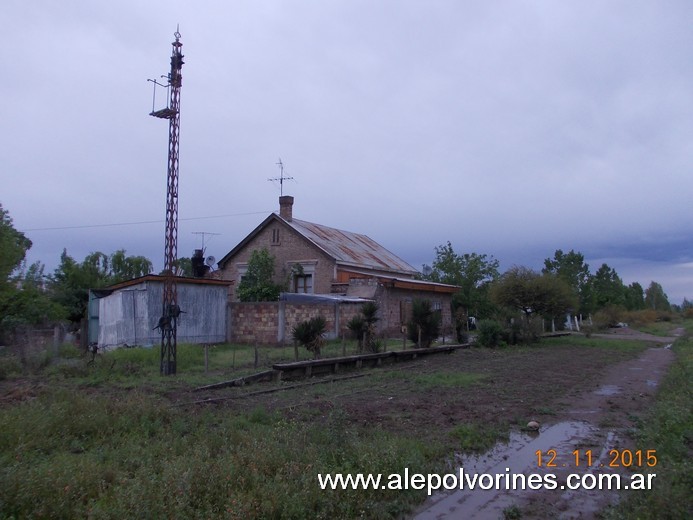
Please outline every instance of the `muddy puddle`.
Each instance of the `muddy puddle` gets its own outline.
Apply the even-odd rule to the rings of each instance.
[[[475,519],[495,519],[504,517],[504,510],[525,502],[534,491],[526,487],[522,489],[522,480],[532,474],[545,476],[549,471],[558,477],[558,489],[568,473],[589,471],[584,468],[575,468],[574,450],[590,449],[593,456],[593,465],[598,466],[616,442],[616,436],[610,432],[603,432],[587,422],[569,421],[543,427],[537,432],[513,432],[508,443],[500,443],[483,455],[461,457],[455,462],[456,468],[449,471],[456,476],[458,483],[456,489],[432,495],[414,517],[419,520],[464,518]],[[592,500],[588,497],[580,497],[572,492],[555,489],[556,499],[565,502],[580,503],[583,513]],[[556,467],[546,468],[547,464],[554,453],[548,450],[555,450],[555,456],[552,462]],[[469,489],[475,475],[478,475],[475,489]],[[454,483],[451,476],[447,481],[448,488]],[[489,486],[492,480],[501,486]],[[463,480],[463,489],[459,489],[459,480]],[[512,479],[516,479],[514,491]],[[494,477],[481,477],[481,475],[491,475]],[[521,473],[525,477],[515,477]]]
[[[602,385],[598,390],[594,392],[596,395],[605,396],[612,396],[621,393],[621,388],[616,385]]]

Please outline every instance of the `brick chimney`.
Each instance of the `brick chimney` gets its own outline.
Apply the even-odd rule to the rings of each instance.
[[[280,196],[279,200],[280,208],[280,216],[284,219],[288,221],[292,221],[292,209],[294,200],[294,196]]]

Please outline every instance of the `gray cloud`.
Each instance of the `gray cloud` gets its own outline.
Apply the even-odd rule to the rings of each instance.
[[[166,72],[173,31],[180,22],[184,55],[181,127],[180,219],[222,215],[256,214],[203,220],[180,220],[179,254],[187,254],[199,243],[194,231],[223,233],[208,244],[211,252],[221,257],[277,205],[278,188],[266,180],[277,175],[276,160],[281,156],[293,181],[284,186],[296,198],[297,217],[368,234],[415,265],[432,260],[434,247],[450,240],[458,251],[494,254],[506,266],[523,263],[537,268],[556,248],[581,250],[588,258],[611,258],[617,271],[647,285],[651,278],[661,282],[674,302],[693,292],[685,266],[691,259],[689,235],[693,122],[690,2],[486,2],[468,5],[450,1],[210,2],[119,2],[117,6],[81,1],[62,3],[8,1],[0,6],[6,43],[0,51],[5,80],[0,84],[2,191],[0,200],[20,229],[163,220],[167,140],[166,123],[146,116],[151,109],[151,84],[144,81]],[[77,259],[94,250],[111,251],[120,248],[150,257],[159,268],[164,254],[162,224],[26,232],[34,242],[31,257],[54,267],[64,246]]]

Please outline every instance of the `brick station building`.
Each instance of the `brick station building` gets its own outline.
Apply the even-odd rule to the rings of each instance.
[[[367,236],[293,218],[293,196],[283,196],[279,198],[280,211],[268,216],[236,246],[218,262],[218,270],[214,276],[233,282],[229,286],[230,328],[236,330],[247,324],[249,308],[238,307],[235,289],[245,273],[253,251],[265,249],[275,258],[275,283],[286,284],[288,294],[281,299],[299,301],[304,305],[335,304],[340,301],[344,304],[373,300],[379,304],[380,320],[378,324],[381,333],[399,335],[410,317],[412,300],[425,299],[431,301],[432,307],[441,312],[443,330],[450,330],[452,326],[451,305],[452,294],[459,289],[455,286],[418,280],[415,268]],[[281,320],[281,314],[276,318],[250,313],[258,324]],[[335,319],[335,334],[345,326],[344,320]],[[231,332],[229,340],[236,339]],[[285,337],[280,333],[277,338]]]

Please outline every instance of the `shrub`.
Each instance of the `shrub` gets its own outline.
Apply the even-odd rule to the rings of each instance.
[[[594,316],[594,323],[599,328],[607,328],[616,326],[619,322],[623,322],[625,318],[625,312],[622,307],[614,305],[610,305],[598,311]]]
[[[378,303],[370,301],[364,304],[361,309],[361,314],[362,312],[365,328],[365,339],[363,347],[367,350],[371,352],[377,353],[381,347],[380,343],[376,341],[375,337],[376,333],[376,324],[379,319],[377,316],[379,309]]]
[[[430,347],[433,342],[438,338],[440,331],[441,316],[439,312],[433,310],[429,300],[424,300],[414,299],[412,307],[412,317],[408,325],[409,339],[418,345],[419,339],[419,332],[420,330],[421,347]]]
[[[467,313],[464,309],[460,308],[455,313],[455,324],[454,324],[457,342],[460,343],[466,343],[468,340],[468,336],[467,332],[469,325]]]
[[[323,336],[326,330],[326,319],[322,316],[318,316],[300,323],[292,329],[292,333],[293,339],[302,345],[313,354],[316,359],[320,358],[320,351],[324,341]]]
[[[480,346],[494,348],[500,345],[501,338],[503,333],[503,328],[496,320],[480,320],[477,325],[478,331],[477,342]]]
[[[347,324],[348,329],[353,332],[358,342],[358,348],[359,352],[365,350],[376,353],[382,348],[382,344],[375,339],[376,333],[376,324],[379,319],[377,315],[379,308],[378,303],[369,301],[363,304],[359,315],[354,316]]]
[[[358,350],[360,353],[363,349],[363,338],[366,326],[366,324],[361,314],[355,316],[347,323],[347,327],[353,334],[358,343]]]

